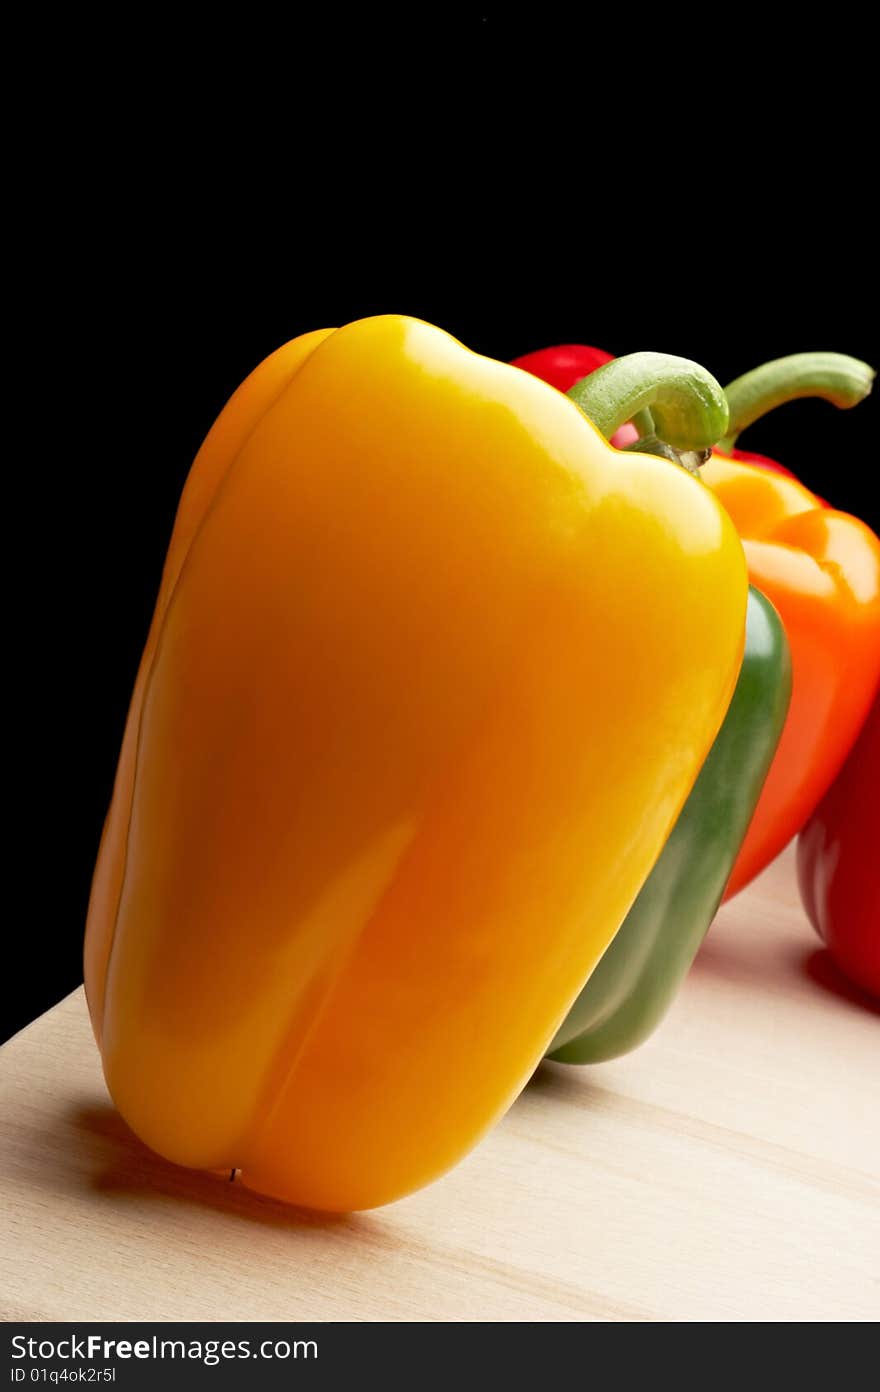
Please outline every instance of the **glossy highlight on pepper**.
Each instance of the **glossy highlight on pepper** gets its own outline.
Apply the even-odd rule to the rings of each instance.
[[[90,901],[85,960],[87,996],[110,1091],[124,1117],[146,1144],[184,1166],[239,1170],[246,1185],[304,1206],[343,1211],[391,1201],[443,1173],[476,1142],[519,1092],[627,911],[679,812],[726,712],[740,663],[747,587],[743,550],[725,512],[702,483],[661,459],[614,452],[570,401],[528,374],[473,354],[440,330],[400,316],[383,316],[293,341],[260,366],[223,411],[195,462],[181,502],[150,635],[138,676]]]

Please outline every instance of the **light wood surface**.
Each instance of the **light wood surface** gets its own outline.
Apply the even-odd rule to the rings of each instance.
[[[0,1050],[0,1315],[10,1320],[147,1320],[872,1320],[880,1317],[880,1021],[834,975],[798,907],[790,852],[720,915],[673,1010],[653,1040],[632,1056],[588,1070],[546,1065],[490,1137],[459,1167],[433,1186],[384,1210],[328,1220],[287,1209],[221,1179],[175,1168],[152,1155],[130,1133],[109,1104],[81,992],[75,992]]]

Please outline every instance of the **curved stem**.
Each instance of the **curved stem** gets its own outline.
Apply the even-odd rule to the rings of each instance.
[[[654,434],[677,450],[701,450],[712,446],[728,430],[728,409],[725,395],[716,380],[694,361],[665,354],[645,352],[627,355],[602,366],[573,386],[567,394],[608,439],[620,425],[650,408]]]
[[[773,360],[735,379],[725,389],[730,415],[729,428],[717,447],[726,453],[733,448],[740,433],[755,421],[780,405],[792,400],[809,397],[825,399],[841,409],[851,408],[870,394],[875,373],[869,365],[846,355],[829,352],[807,352]]]

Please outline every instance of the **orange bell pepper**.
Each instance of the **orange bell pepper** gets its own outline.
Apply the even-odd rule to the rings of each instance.
[[[756,810],[727,887],[726,898],[740,890],[775,857],[808,819],[834,780],[858,736],[880,679],[880,540],[862,520],[830,508],[796,480],[715,452],[701,474],[730,514],[742,538],[751,582],[771,600],[782,618],[791,649],[793,694],[784,730]],[[739,430],[771,408],[797,396],[820,395],[840,406],[852,406],[869,392],[873,373],[863,364],[836,354],[804,354],[765,365],[726,388],[733,426],[720,449],[730,448]]]

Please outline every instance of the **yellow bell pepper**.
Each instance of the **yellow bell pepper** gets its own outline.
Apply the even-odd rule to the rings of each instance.
[[[137,682],[93,885],[85,950],[87,997],[111,1095],[135,1132],[159,1153],[185,1166],[240,1169],[245,1184],[301,1205],[338,1211],[377,1206],[425,1184],[456,1162],[515,1099],[626,913],[678,814],[726,712],[742,654],[747,582],[742,546],[723,509],[701,482],[665,459],[614,451],[571,401],[527,373],[472,353],[436,327],[386,315],[295,339],[263,363],[236,393],[207,437],[186,485]]]

